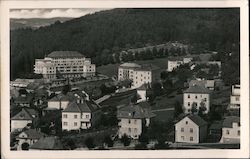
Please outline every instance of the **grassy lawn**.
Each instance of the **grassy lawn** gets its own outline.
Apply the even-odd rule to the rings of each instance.
[[[165,111],[155,112],[153,113],[156,114],[156,117],[153,119],[166,122],[168,121],[172,121],[174,113],[174,110],[169,110]]]
[[[173,97],[172,98],[167,96],[156,97],[155,101],[153,102],[156,103],[152,105],[152,110],[162,109],[167,108],[173,108],[175,104],[176,101],[179,101],[181,105],[183,103],[182,98],[183,100],[183,95],[181,94],[177,94],[179,95],[176,95]]]
[[[132,61],[130,62],[141,64],[151,64],[158,67],[161,70],[166,70],[167,68],[167,60],[168,58],[166,57],[164,58],[156,58],[152,60],[138,61]],[[101,66],[97,67],[97,72],[99,72],[100,73],[108,76],[111,77],[115,75],[117,76],[118,68],[120,64],[107,64],[109,65]]]

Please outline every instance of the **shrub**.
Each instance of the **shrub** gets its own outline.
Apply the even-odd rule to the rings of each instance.
[[[125,146],[129,146],[131,141],[131,139],[125,134],[124,134],[121,139],[121,141],[124,145]]]
[[[88,137],[85,141],[85,145],[90,149],[95,147],[93,138],[92,137]]]

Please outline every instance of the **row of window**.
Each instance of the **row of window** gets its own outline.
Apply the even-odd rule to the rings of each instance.
[[[67,114],[63,114],[63,118],[68,118],[68,115]],[[77,119],[78,117],[78,115],[74,115],[74,119]],[[85,115],[85,119],[86,117],[88,120],[89,116],[90,115]]]
[[[135,120],[134,118],[134,124],[138,123],[137,122],[136,118]],[[132,123],[131,122],[130,118],[128,121],[128,124]]]
[[[132,129],[133,128],[128,128],[128,132],[131,133]],[[137,133],[137,128],[134,128],[134,133]]]
[[[182,135],[181,138],[184,142],[185,138],[184,135],[183,137]],[[193,137],[190,137],[189,140],[192,141],[193,141]]]
[[[193,128],[190,128],[189,131],[191,133],[193,133]],[[181,132],[184,132],[185,129],[183,128],[181,128]]]

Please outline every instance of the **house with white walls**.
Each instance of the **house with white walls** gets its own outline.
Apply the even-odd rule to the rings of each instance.
[[[232,85],[230,100],[229,109],[239,109],[240,107],[240,85]]]
[[[175,142],[190,143],[199,143],[203,142],[206,138],[207,132],[207,123],[202,118],[197,115],[196,115],[191,114],[186,116],[180,120],[175,124]]]
[[[240,117],[234,116],[229,116],[225,118],[223,122],[222,129],[222,136],[220,142],[223,143],[240,143],[240,138],[241,134],[240,129]]]
[[[156,115],[152,113],[149,104],[146,102],[139,102],[141,103],[134,104],[130,104],[122,107],[118,109],[117,113],[117,117],[119,120],[118,127],[119,125],[118,135],[120,139],[125,133],[128,137],[129,137],[133,139],[138,139],[141,134],[142,134],[143,130],[144,127],[148,127],[150,123],[150,119]]]
[[[185,90],[183,96],[183,108],[185,113],[191,113],[191,110],[193,106],[197,107],[197,110],[199,110],[199,109],[202,105],[206,107],[206,109],[205,113],[208,113],[210,109],[210,90],[205,87],[200,86],[196,85],[194,86],[192,86]]]

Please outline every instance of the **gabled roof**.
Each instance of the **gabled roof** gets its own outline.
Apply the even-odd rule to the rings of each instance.
[[[23,133],[24,133],[28,136],[27,137],[23,137],[17,136],[17,138],[21,138],[36,139],[40,139],[42,137],[48,136],[47,135],[41,132],[36,130],[37,129],[29,129],[25,131],[19,134],[19,135]]]
[[[147,90],[149,88],[149,84],[146,84],[146,83],[142,85],[138,88],[136,89],[139,90]]]
[[[200,117],[201,116],[191,114],[187,115],[183,114],[185,115],[182,116],[183,118],[179,120],[176,124],[178,123],[187,117],[188,118],[193,121],[196,125],[200,127],[200,126],[207,125],[207,122]]]
[[[235,123],[240,123],[240,117],[234,116],[229,116],[225,118],[223,122],[223,127],[232,128],[234,122]]]
[[[145,103],[143,104],[131,104],[124,107],[118,109],[117,113],[117,117],[120,118],[124,118],[137,119],[150,118],[155,116],[155,114],[153,114],[149,108],[149,107],[146,106]]]
[[[120,65],[120,67],[124,67],[133,68],[140,68],[142,67],[138,64],[134,63],[124,63]]]
[[[33,119],[32,115],[36,115],[37,117],[37,112],[33,109],[31,109],[23,108],[21,111],[11,118],[11,120],[32,120]]]
[[[32,101],[33,97],[30,95],[26,95],[28,96],[21,96],[17,97],[14,101],[15,103],[19,102],[17,103],[28,103],[26,102],[30,103]]]
[[[208,124],[207,123],[207,122],[197,115],[188,115],[190,116],[186,116],[193,121],[196,125],[201,126]]]
[[[41,138],[35,143],[29,148],[31,149],[46,150],[63,150],[64,148],[62,142],[58,139],[60,138],[52,136],[50,137],[43,137]]]
[[[74,101],[75,102],[71,102],[65,110],[62,111],[64,112],[76,112],[80,113],[85,112],[93,112],[99,109],[99,107],[95,102],[86,100],[84,100],[80,103],[78,103]]]
[[[51,52],[48,56],[48,57],[53,58],[73,58],[84,57],[82,54],[76,51],[55,51]]]
[[[210,90],[206,88],[201,86],[195,85],[196,86],[192,86],[185,90],[184,93],[194,93],[209,94],[210,92]]]

